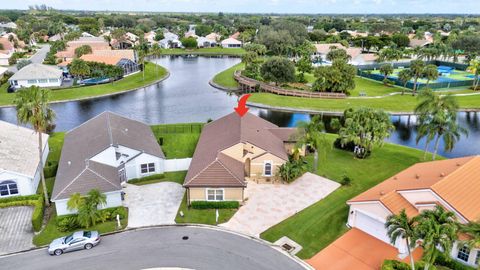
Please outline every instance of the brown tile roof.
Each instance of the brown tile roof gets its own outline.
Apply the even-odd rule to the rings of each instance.
[[[327,54],[331,49],[329,48],[334,47],[335,47],[338,49],[344,49],[344,50],[348,49],[341,44],[339,43],[328,43],[326,44],[314,44],[315,47],[317,52],[323,54]]]
[[[119,115],[109,112],[104,112],[66,133],[58,170],[52,195],[52,199],[55,200],[68,198],[74,192],[84,192],[94,188],[99,188],[102,192],[113,191],[121,189],[118,177],[118,169],[114,167],[97,163],[89,160],[97,154],[111,146],[120,145],[162,158],[166,158],[165,157],[152,132],[149,126],[143,123],[123,117]]]
[[[90,38],[84,37],[77,40],[68,42],[66,50],[57,52],[55,57],[63,58],[63,57],[67,58],[71,58],[75,57],[75,49],[81,46],[85,45],[89,45],[92,49],[92,51],[99,50],[111,50],[109,43],[102,38]]]
[[[277,126],[261,118],[248,113],[241,117],[234,112],[208,124],[204,127],[198,143],[188,172],[184,184],[186,187],[193,186],[206,186],[210,185],[215,186],[229,186],[233,185],[238,186],[245,186],[244,177],[244,167],[243,163],[226,156],[220,152],[229,147],[239,143],[250,143],[282,159],[287,160],[288,156],[285,150],[283,140],[277,136],[284,136],[291,130],[280,131]],[[214,170],[215,173],[210,174],[209,170]],[[203,179],[208,175],[210,179]]]
[[[318,270],[349,270],[353,269],[358,270],[376,270],[380,269],[382,264],[385,259],[392,259],[399,260],[398,256],[398,252],[396,248],[374,237],[355,228],[352,229],[311,258],[305,261]],[[416,248],[413,253],[414,259],[416,261],[420,260],[423,252],[421,248]],[[400,261],[409,262],[409,256]]]
[[[108,49],[110,50],[94,50],[92,53],[92,54],[97,56],[112,57],[118,57],[127,59],[131,60],[135,62],[136,60],[135,54],[134,50],[128,49],[116,50],[112,50]]]
[[[392,195],[392,193],[398,193],[398,191],[425,189],[430,189],[444,200],[464,217],[468,220],[473,221],[480,219],[480,195],[480,186],[478,182],[480,178],[480,156],[466,157],[444,160],[420,163],[416,164],[397,174],[348,201],[348,202],[379,201],[381,202],[394,213],[396,213],[403,208],[413,214],[412,206],[400,195]]]
[[[0,50],[0,53],[8,54],[14,50],[14,46],[13,45],[8,39],[9,38],[1,37],[0,38],[0,43],[3,47],[4,48]]]

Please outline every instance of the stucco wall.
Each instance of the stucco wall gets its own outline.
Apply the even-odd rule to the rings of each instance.
[[[237,160],[242,161],[243,161],[243,151],[244,147],[243,143],[239,143],[225,149],[222,151],[221,152]]]
[[[265,154],[251,160],[250,178],[252,179],[259,180],[264,180],[276,178],[275,177],[279,167],[286,162],[282,159],[269,153]],[[264,175],[264,168],[265,164],[267,161],[272,162],[272,176],[268,177]]]
[[[16,182],[19,194],[17,195],[29,195],[34,194],[36,190],[33,190],[32,179],[18,174],[6,171],[0,171],[0,182],[2,182],[6,180],[11,180],[15,182]],[[0,196],[0,198],[9,197],[10,195],[8,196]]]
[[[105,206],[101,207],[98,208],[101,209],[122,206],[121,193],[121,191],[113,191],[115,192],[111,192],[105,193],[107,202]],[[63,200],[58,200],[54,201],[56,209],[57,215],[61,215],[72,214],[76,213],[76,211],[71,211],[67,209],[67,205],[68,199],[61,199]]]
[[[224,192],[224,200],[227,201],[243,201],[243,188],[223,188]],[[188,195],[190,201],[202,201],[206,200],[206,189],[208,188],[190,188],[188,189],[189,195],[189,197]]]
[[[144,153],[142,153],[142,154],[136,157],[135,159],[131,160],[125,164],[126,173],[127,179],[139,178],[154,174],[159,174],[164,172],[164,160],[160,158]],[[142,174],[141,171],[141,164],[145,164],[147,163],[155,163],[155,171],[153,172]]]
[[[36,86],[43,87],[57,87],[61,86],[62,82],[62,80],[61,78],[57,78],[57,82],[49,82],[49,81],[42,83],[38,82],[38,79],[36,83],[29,83],[28,80],[17,80],[17,85],[13,86],[16,88],[26,87],[27,88],[34,85]],[[13,80],[12,79],[11,84],[13,84]]]

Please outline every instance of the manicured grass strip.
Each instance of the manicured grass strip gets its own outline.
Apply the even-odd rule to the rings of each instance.
[[[192,54],[199,55],[225,55],[240,56],[244,54],[245,54],[245,50],[242,48],[229,48],[215,47],[213,48],[209,48],[187,49],[176,48],[172,49],[166,49],[162,50],[162,54],[167,55],[188,55]]]
[[[65,236],[75,231],[67,232],[61,232],[57,229],[56,220],[56,214],[54,210],[54,212],[50,218],[44,229],[38,234],[34,236],[33,240],[33,244],[37,246],[47,245],[53,240],[60,237]],[[117,221],[109,221],[84,229],[86,230],[97,231],[101,234],[109,232],[113,232],[118,230],[123,229],[127,226],[128,219],[128,215],[123,219],[119,222],[121,223],[121,228],[117,227]],[[74,231],[82,230],[83,229],[78,229]]]
[[[236,80],[234,79],[233,75],[236,70],[241,70],[245,68],[244,63],[240,63],[238,64],[233,66],[228,69],[221,72],[215,75],[213,79],[213,82],[218,85],[228,88],[237,88],[238,84]]]
[[[167,70],[159,65],[156,70],[155,64],[147,62],[145,72],[145,79],[143,79],[142,72],[137,73],[126,77],[116,82],[98,85],[52,90],[51,97],[51,101],[61,101],[86,98],[111,94],[128,90],[132,90],[152,83],[166,76],[167,74]],[[9,85],[5,84],[0,89],[0,105],[12,105],[15,95],[14,93],[7,93],[6,88]]]
[[[258,103],[270,106],[279,107],[284,107],[322,111],[329,111],[342,112],[346,109],[352,107],[368,107],[385,110],[389,112],[412,112],[418,103],[418,99],[408,94],[391,96],[379,98],[365,99],[353,99],[349,98],[345,99],[316,99],[293,97],[288,97],[265,93],[254,93],[249,99],[250,102]],[[480,95],[474,95],[470,96],[458,96],[456,97],[461,109],[480,109]]]
[[[351,153],[333,148],[329,149],[326,160],[319,162],[318,174],[339,183],[345,174],[352,179],[352,184],[338,189],[324,199],[320,201],[262,233],[261,238],[274,242],[283,236],[287,236],[300,244],[303,248],[297,255],[303,259],[310,258],[344,233],[348,229],[345,225],[347,221],[348,209],[346,201],[404,169],[422,160],[423,152],[415,149],[393,144],[387,144],[382,148],[374,149],[372,156],[364,160],[354,159]],[[331,135],[328,140],[332,143],[336,136]],[[309,162],[314,160],[309,156]]]
[[[179,171],[175,172],[168,172],[164,173],[161,177],[147,179],[143,180],[144,179],[138,179],[137,181],[133,182],[128,182],[130,183],[138,186],[156,183],[165,182],[174,182],[183,185],[184,180],[187,173],[187,171]]]
[[[176,124],[156,125],[152,126],[152,130],[154,134],[158,141],[160,141],[162,149],[167,159],[182,158],[192,157],[195,150],[196,145],[198,141],[203,124],[199,123],[193,123],[191,124]]]
[[[186,195],[185,195],[180,206],[179,211],[175,220],[176,223],[192,223],[203,224],[216,225],[215,222],[216,211],[213,209],[206,209],[202,210],[190,208],[188,208],[186,201]],[[219,209],[219,220],[218,224],[224,223],[228,221],[235,213],[239,209]],[[184,217],[180,216],[180,211],[183,211]]]

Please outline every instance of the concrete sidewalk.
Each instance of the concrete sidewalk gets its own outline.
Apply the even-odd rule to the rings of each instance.
[[[254,182],[248,182],[245,193],[248,198],[246,202],[228,222],[220,225],[229,229],[258,237],[262,232],[302,210],[322,199],[341,186],[338,183],[311,173],[306,173],[291,184],[257,184]]]

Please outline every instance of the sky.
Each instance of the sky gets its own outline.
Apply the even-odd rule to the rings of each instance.
[[[42,4],[58,9],[92,10],[127,11],[183,12],[228,12],[251,13],[312,13],[316,14],[333,13],[353,13],[357,14],[376,13],[457,13],[480,14],[480,0],[474,0],[39,0],[26,0],[18,1],[0,0],[0,9],[27,9],[29,5]]]

